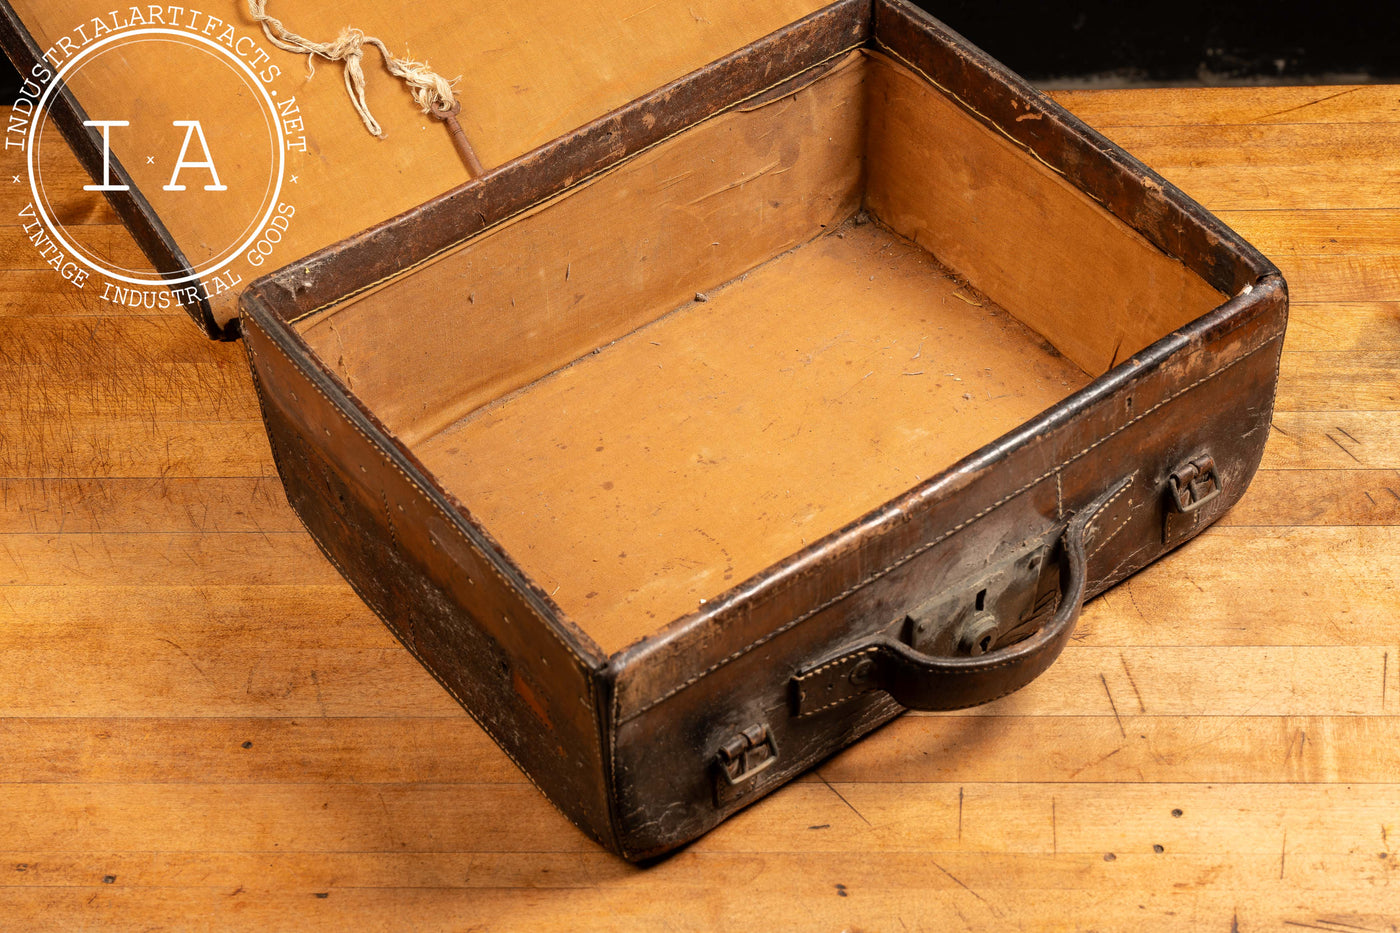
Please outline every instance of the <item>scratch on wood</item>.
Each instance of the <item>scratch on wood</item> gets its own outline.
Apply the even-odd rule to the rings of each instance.
[[[1146,713],[1146,709],[1139,690],[1136,685],[1135,681],[1121,652],[1120,653],[1120,661],[1129,682],[1133,690],[1139,706],[1140,712]]]
[[[1330,927],[1339,927],[1352,930],[1365,931],[1365,933],[1382,933],[1378,928],[1366,927],[1340,921],[1321,918],[1317,918],[1318,923],[1327,925]]]
[[[1275,423],[1271,423],[1270,428],[1278,432],[1286,437],[1292,438],[1292,435],[1287,432],[1281,428]]]
[[[991,905],[985,899],[969,886],[946,870],[930,857],[929,861],[936,868],[978,900],[991,907]]]
[[[1250,121],[1256,123],[1270,118],[1284,115],[1308,108],[1361,90],[1360,86],[1322,97],[1306,103],[1257,117]]]
[[[1135,596],[1133,594],[1133,588],[1127,585],[1123,590],[1138,617],[1144,621],[1148,621],[1149,617],[1141,609],[1136,602]]]
[[[957,837],[960,842],[962,838],[963,808],[964,798],[964,787],[959,787],[959,799],[958,820]]]
[[[1122,737],[1126,740],[1126,733],[1119,714],[1106,681],[1106,678],[1101,671],[1100,677],[1106,693],[1108,700]]]
[[[180,645],[171,639],[164,637],[159,637],[159,640],[170,645],[186,657],[194,668],[199,673],[207,679],[208,675],[203,670],[195,660],[193,656]]]
[[[820,772],[815,772],[817,776],[828,789],[844,804],[868,826],[872,825],[841,793],[834,788]]]
[[[1122,751],[1125,746],[1121,746],[1100,757],[1084,765],[1070,773],[1069,777],[1074,778],[1084,771],[1112,757]]]
[[[1337,431],[1351,441],[1359,446],[1365,446],[1348,432],[1340,426],[1334,426]]]
[[[1362,462],[1348,449],[1338,440],[1329,433],[1325,432],[1324,436],[1325,436],[1335,444],[1352,459],[1359,464]]]
[[[1299,729],[1294,732],[1285,755],[1285,763],[1295,757],[1295,747],[1297,757],[1300,763],[1302,762],[1307,739],[1305,730]]]
[[[1285,827],[1283,834],[1283,838],[1280,862],[1279,878],[1281,881],[1284,877],[1286,861],[1287,841],[1287,832]]]
[[[1384,487],[1388,493],[1389,493],[1398,501],[1400,501],[1400,493],[1398,493],[1392,488],[1388,487]]]
[[[1237,908],[1233,913],[1230,933],[1239,933],[1238,913]]]

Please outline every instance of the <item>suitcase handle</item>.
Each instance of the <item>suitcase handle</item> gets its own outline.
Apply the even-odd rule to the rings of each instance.
[[[1061,537],[1061,595],[1057,609],[1049,621],[1029,638],[977,657],[926,656],[905,643],[885,635],[876,636],[793,678],[799,715],[808,715],[837,705],[856,696],[877,689],[886,691],[897,702],[907,708],[925,710],[953,710],[989,702],[1023,687],[1049,667],[1063,649],[1079,617],[1087,588],[1087,559],[1083,542],[1088,528],[1098,514],[1127,488],[1131,479],[1122,480],[1079,512],[1067,525]]]

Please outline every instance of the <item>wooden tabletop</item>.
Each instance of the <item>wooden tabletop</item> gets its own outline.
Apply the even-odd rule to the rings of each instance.
[[[1262,469],[1243,501],[1215,529],[1087,606],[1076,640],[1050,672],[1026,690],[978,710],[902,718],[662,863],[639,870],[596,848],[554,810],[340,581],[287,507],[270,458],[241,346],[207,342],[183,315],[122,313],[63,286],[12,225],[0,244],[0,698],[0,930],[867,930],[1055,929],[1383,931],[1400,925],[1400,212],[1400,87],[1073,92],[1058,99],[1222,216],[1283,268],[1294,299],[1273,430]],[[64,219],[121,227],[95,194]],[[23,186],[0,185],[0,209],[14,219]]]

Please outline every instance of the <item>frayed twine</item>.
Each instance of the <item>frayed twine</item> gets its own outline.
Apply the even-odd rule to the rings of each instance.
[[[364,45],[371,45],[378,49],[388,71],[408,85],[413,98],[425,114],[450,112],[457,104],[453,90],[458,78],[450,82],[431,70],[426,63],[393,56],[380,39],[366,35],[358,28],[348,27],[332,42],[318,43],[307,39],[286,28],[282,22],[266,13],[267,0],[248,0],[250,14],[261,26],[269,41],[280,50],[307,55],[309,75],[315,75],[315,57],[344,63],[344,84],[354,107],[368,131],[377,137],[383,138],[384,132],[369,110],[365,97],[365,77],[362,63]]]

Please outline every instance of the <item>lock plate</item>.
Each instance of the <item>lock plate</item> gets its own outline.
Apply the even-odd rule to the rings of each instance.
[[[1049,560],[1049,547],[1038,543],[999,561],[968,586],[960,587],[951,595],[945,592],[918,605],[905,616],[896,636],[922,654],[934,656],[975,657],[1020,640],[1034,632],[1038,620],[1053,609],[1059,593],[1058,565]]]
[[[995,563],[971,583],[932,597],[893,621],[885,633],[927,656],[974,657],[1015,643],[1033,634],[1055,609],[1060,591],[1058,562],[1050,559],[1051,549],[1039,540]],[[880,688],[871,676],[875,663],[861,652],[840,652],[798,674],[793,681],[793,704],[799,718],[820,712]]]

